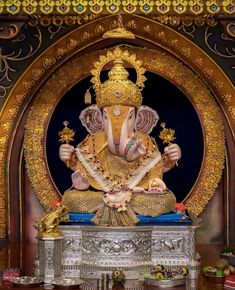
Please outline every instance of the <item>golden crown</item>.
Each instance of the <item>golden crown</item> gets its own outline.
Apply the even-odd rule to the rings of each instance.
[[[94,87],[96,94],[96,102],[99,107],[105,107],[115,105],[124,105],[136,107],[140,107],[142,103],[142,96],[141,91],[144,86],[144,82],[146,79],[144,75],[145,69],[141,67],[142,63],[140,60],[136,60],[136,54],[130,54],[127,50],[123,52],[120,48],[116,48],[113,52],[111,51],[107,52],[106,56],[101,55],[99,61],[94,63],[95,69],[92,70],[91,73],[93,77],[91,81],[94,85]],[[136,84],[128,79],[129,74],[123,65],[123,60],[128,62],[132,64],[135,69],[137,73],[137,77]],[[108,74],[109,79],[102,83],[101,84],[100,78],[100,74],[104,66],[111,61],[113,61],[113,66]]]

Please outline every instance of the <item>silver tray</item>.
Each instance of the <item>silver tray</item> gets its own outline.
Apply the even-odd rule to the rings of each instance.
[[[159,280],[151,278],[144,278],[144,283],[148,285],[160,287],[158,288],[164,288],[177,286],[184,285],[186,281],[186,278],[184,277],[179,277],[181,278],[177,278],[167,279]]]
[[[43,284],[43,279],[39,277],[23,276],[19,277],[15,277],[11,279],[11,283],[12,283],[17,287],[27,288],[31,287],[38,287],[42,282]]]
[[[52,283],[55,287],[55,288],[62,289],[72,289],[76,288],[80,285],[84,283],[84,281],[82,279],[78,278],[68,278],[58,277],[60,278],[55,278]]]

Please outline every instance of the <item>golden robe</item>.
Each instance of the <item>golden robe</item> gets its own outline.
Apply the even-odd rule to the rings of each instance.
[[[65,192],[61,202],[69,208],[70,212],[85,213],[96,213],[93,222],[100,226],[133,226],[139,221],[135,213],[151,216],[155,216],[172,211],[175,207],[176,200],[174,195],[170,190],[163,193],[132,193],[130,201],[126,206],[126,211],[119,211],[115,208],[111,207],[104,203],[104,197],[105,193],[100,185],[96,180],[87,170],[75,154],[70,162],[70,166],[74,171],[79,170],[87,180],[89,184],[93,189],[82,191],[75,189],[70,189]],[[92,159],[94,156],[94,167],[96,160],[99,160],[103,173],[108,176],[109,180],[115,180],[125,184],[130,179],[141,166],[143,167],[153,154],[160,154],[154,140],[148,135],[141,132],[137,132],[138,138],[139,136],[147,150],[146,154],[133,161],[129,162],[122,157],[112,154],[106,146],[103,150],[103,146],[106,142],[106,137],[104,132],[100,132],[89,136],[82,142],[78,146],[86,148],[87,156]],[[148,190],[150,180],[154,178],[158,178],[162,179],[163,173],[163,167],[162,158],[151,168],[140,181],[137,186]]]

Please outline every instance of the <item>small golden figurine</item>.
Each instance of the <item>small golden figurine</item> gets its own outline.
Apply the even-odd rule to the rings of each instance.
[[[39,238],[52,237],[58,237],[62,236],[61,232],[58,229],[59,223],[62,221],[67,221],[69,220],[68,213],[68,208],[58,202],[57,202],[55,206],[55,210],[51,210],[47,213],[40,219],[36,221],[37,223],[34,227],[38,230],[38,234],[37,237]]]
[[[74,138],[73,138],[75,134],[75,131],[71,129],[68,128],[68,126],[69,122],[65,120],[63,123],[64,126],[63,130],[58,132],[59,138],[60,136],[59,142],[69,144],[69,142],[75,141],[74,140]],[[69,162],[66,163],[67,167],[69,167]]]

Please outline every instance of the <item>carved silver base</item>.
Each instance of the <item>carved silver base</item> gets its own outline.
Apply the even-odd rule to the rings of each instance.
[[[199,264],[195,247],[195,234],[196,226],[149,226],[122,228],[105,228],[93,226],[59,226],[64,236],[62,263],[62,274],[66,277],[100,278],[101,274],[107,273],[111,274],[113,268],[118,267],[123,268],[127,279],[136,279],[141,274],[148,271],[152,265],[160,263],[167,266],[179,266],[184,265],[188,267],[190,277],[195,278],[199,275]]]
[[[39,268],[38,275],[44,279],[44,283],[51,283],[56,277],[60,277],[62,272],[62,263],[61,265],[62,257],[62,243],[63,237],[57,237],[53,238],[38,238],[38,250],[39,264]]]

